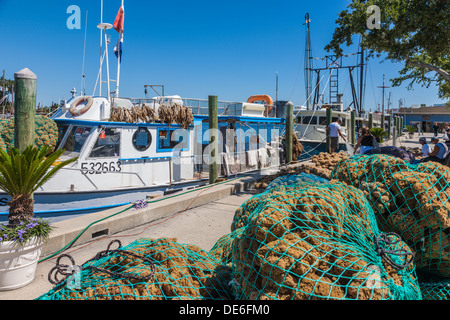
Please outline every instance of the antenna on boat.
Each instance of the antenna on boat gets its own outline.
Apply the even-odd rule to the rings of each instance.
[[[102,72],[103,54],[103,30],[100,30],[100,61],[99,80],[99,96],[103,95],[102,94]],[[103,0],[101,0],[101,19],[100,24],[104,23],[103,22]]]
[[[104,31],[105,43],[105,49],[107,78],[107,91],[108,101],[110,102],[111,99],[110,94],[110,83],[109,68],[108,49],[109,40],[107,36],[106,30],[112,29],[114,25],[107,23],[101,23],[96,26],[101,30],[102,34]],[[100,82],[100,89],[101,87],[101,80]]]
[[[311,62],[312,56],[311,49],[310,26],[311,21],[309,15],[309,13],[306,13],[305,17],[306,33],[305,66],[305,81],[306,97],[307,109],[310,110],[311,104],[311,99],[312,79],[311,72],[312,74],[311,66]]]
[[[88,15],[88,11],[86,11],[86,16],[85,29],[84,44],[83,55],[82,74],[81,91],[81,95],[85,95],[86,91],[85,86],[85,61],[86,43],[87,33]]]

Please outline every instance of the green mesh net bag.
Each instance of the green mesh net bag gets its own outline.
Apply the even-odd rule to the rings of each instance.
[[[417,269],[424,269],[445,276],[450,276],[450,220],[449,216],[450,208],[450,168],[433,162],[412,165],[399,158],[385,155],[374,155],[372,156],[355,156],[340,162],[332,172],[332,178],[349,184],[363,191],[372,207],[375,213],[380,229],[385,232],[394,232],[400,235],[415,253],[415,261]]]
[[[419,285],[422,293],[423,300],[443,300],[447,301],[450,300],[450,279],[446,277],[437,276],[434,274],[424,273],[418,272]]]
[[[241,236],[244,231],[244,228],[239,228],[221,237],[215,244],[209,253],[211,255],[223,263],[223,264],[228,265],[232,263],[232,252],[235,240]]]
[[[312,174],[308,174],[302,172],[298,174],[290,174],[276,178],[267,186],[266,190],[275,187],[282,185],[289,185],[301,183],[305,182],[309,183],[313,183],[326,184],[330,181],[326,179]]]
[[[231,280],[231,268],[225,266],[205,251],[193,245],[180,244],[174,239],[140,239],[123,248],[106,250],[79,267],[78,272],[61,280],[58,277],[58,270],[62,275],[67,275],[66,266],[59,262],[49,276],[56,285],[51,291],[39,298],[39,300],[178,300],[182,299],[193,300],[217,300],[230,299],[233,295],[228,285]],[[74,261],[69,261],[71,265],[75,265]]]
[[[299,188],[313,184],[328,184],[330,180],[311,174],[302,174],[300,175],[290,175],[290,174],[278,177],[279,180],[274,180],[275,184],[267,186],[265,191],[254,196],[244,202],[235,213],[231,226],[232,231],[239,229],[246,225],[256,212],[257,213],[265,206],[267,201],[270,201],[270,196],[274,194],[284,194],[288,187],[290,191],[292,187]]]
[[[383,233],[378,229],[374,214],[363,193],[355,188],[335,181],[328,184],[306,184],[286,186],[270,189],[256,199],[264,199],[264,205],[248,207],[255,211],[249,215],[242,234],[234,240],[232,256],[233,279],[232,284],[237,299],[254,300],[274,299],[279,300],[333,300],[337,299],[354,300],[371,300],[422,299],[416,278],[412,251],[397,235]]]
[[[58,128],[56,122],[45,116],[40,115],[36,115],[35,120],[35,145],[38,147],[45,145],[52,147],[52,152],[57,145],[58,137]],[[9,119],[4,119],[0,120],[0,137],[2,142],[0,146],[1,147],[6,150],[14,147],[14,117]]]

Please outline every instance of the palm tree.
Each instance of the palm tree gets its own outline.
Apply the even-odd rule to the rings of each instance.
[[[11,148],[6,152],[0,148],[0,188],[13,198],[8,204],[10,206],[9,211],[9,226],[16,226],[22,221],[27,221],[33,218],[34,212],[34,203],[33,196],[34,192],[53,176],[59,170],[63,167],[77,160],[76,158],[63,161],[54,166],[55,161],[64,153],[64,150],[58,150],[53,153],[49,154],[51,147],[45,145],[39,149],[34,146],[30,146],[22,152],[15,148]]]

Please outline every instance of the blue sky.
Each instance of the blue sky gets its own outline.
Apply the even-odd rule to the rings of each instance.
[[[349,2],[345,0],[307,1],[280,0],[276,1],[231,0],[227,1],[147,1],[125,0],[124,56],[121,67],[120,88],[121,96],[137,98],[144,97],[144,84],[164,85],[167,94],[191,98],[207,99],[208,95],[217,95],[221,101],[245,101],[253,94],[268,94],[276,98],[276,72],[279,76],[278,99],[283,100],[292,100],[296,105],[305,104],[304,73],[305,36],[304,15],[309,12],[311,19],[312,48],[315,57],[323,57],[327,53],[322,49],[331,39],[338,13],[346,8]],[[4,68],[7,78],[13,79],[14,73],[26,67],[38,75],[38,93],[37,102],[47,105],[54,101],[70,98],[70,90],[75,87],[80,92],[86,17],[87,11],[87,42],[85,60],[86,88],[88,94],[92,95],[99,68],[99,50],[100,33],[96,26],[100,21],[100,0],[60,0],[36,1],[0,0],[0,14],[2,41],[0,53],[0,73]],[[381,88],[384,73],[389,80],[402,68],[402,64],[372,60],[367,70],[366,93],[366,110],[374,110],[381,101]],[[391,92],[392,107],[398,107],[398,99],[404,99],[407,105],[424,103],[430,105],[444,102],[439,99],[436,87],[424,88],[416,85],[412,91],[406,90],[406,83],[400,87],[387,89],[386,96]],[[104,0],[104,22],[113,23],[121,3],[121,0]],[[67,13],[67,7],[77,5],[81,11],[81,29],[67,29],[67,21],[71,15]],[[111,78],[115,80],[117,60],[112,51],[119,34],[112,29],[109,59]],[[348,73],[341,72],[340,84],[344,102],[349,103],[351,99]],[[350,48],[344,53],[354,53],[356,49]],[[149,97],[155,95],[149,91]]]

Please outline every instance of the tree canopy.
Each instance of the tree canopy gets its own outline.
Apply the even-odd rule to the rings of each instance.
[[[387,60],[403,63],[403,69],[399,71],[399,76],[391,80],[393,86],[399,86],[405,81],[409,81],[408,88],[412,88],[415,83],[428,87],[435,81],[439,89],[439,97],[450,99],[450,0],[352,0],[347,9],[340,12],[336,21],[337,25],[333,35],[332,39],[325,49],[339,55],[343,54],[342,45],[351,46],[354,42],[353,35],[360,35],[361,47],[368,50],[371,56],[375,55],[379,56],[384,55]]]

